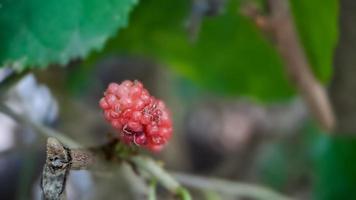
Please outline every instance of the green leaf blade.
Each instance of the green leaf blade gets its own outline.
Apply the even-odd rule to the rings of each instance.
[[[11,66],[20,62],[20,68],[31,67],[45,67],[52,63],[64,65],[74,58],[81,58],[86,56],[90,51],[101,49],[108,38],[113,36],[119,28],[126,27],[129,13],[133,7],[137,2],[137,0],[64,0],[60,1],[52,0],[2,0],[0,11],[0,42],[1,47],[0,56],[0,66],[9,65]]]

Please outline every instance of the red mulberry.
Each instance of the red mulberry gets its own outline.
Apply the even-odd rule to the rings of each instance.
[[[134,144],[138,146],[142,146],[152,151],[160,151],[171,137],[172,133],[172,124],[169,112],[165,105],[162,101],[151,96],[148,91],[144,88],[142,83],[138,81],[133,81],[126,80],[120,84],[114,83],[110,83],[99,103],[100,107],[104,110],[105,119],[110,122],[113,127],[119,131],[119,138],[127,144]]]

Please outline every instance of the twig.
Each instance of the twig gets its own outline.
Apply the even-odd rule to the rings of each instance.
[[[57,197],[50,200],[61,198],[65,182],[66,175],[69,170],[74,170],[87,169],[97,164],[97,160],[104,160],[101,158],[111,159],[113,154],[115,154],[116,140],[106,144],[95,148],[83,149],[82,145],[63,134],[43,125],[27,119],[25,115],[20,115],[14,112],[6,106],[0,104],[0,110],[17,120],[28,125],[29,125],[44,136],[49,137],[47,141],[47,157],[44,169],[44,174],[48,175],[48,180],[56,180],[58,187],[51,188],[52,186],[49,182],[43,183],[42,181],[42,187],[47,184],[44,189],[48,190],[49,194],[53,194],[53,196]],[[190,200],[184,197],[191,197],[178,183],[154,161],[152,159],[137,155],[138,156],[131,156],[129,161],[133,163],[138,167],[152,175],[166,188],[170,191],[179,196],[184,200]]]
[[[94,154],[94,152],[101,152],[102,147],[95,148],[91,148],[91,150],[77,149],[67,149],[64,145],[59,145],[59,141],[54,138],[49,138],[47,144],[47,159],[46,164],[50,169],[52,165],[55,168],[64,171],[69,169],[72,170],[88,169],[94,166],[97,160],[101,160],[102,155]],[[191,200],[190,196],[185,189],[181,187],[181,185],[160,166],[155,161],[150,158],[142,156],[137,155],[126,158],[132,163],[139,169],[148,173],[154,179],[158,181],[167,189],[174,194],[178,195],[183,200]],[[58,157],[66,159],[61,160],[53,159]],[[44,173],[48,173],[49,170],[45,169]],[[112,144],[108,145],[102,145],[105,146],[112,146]],[[70,156],[62,156],[59,154],[66,155]]]
[[[140,156],[134,156],[129,159],[135,164],[135,165],[144,170],[150,173],[151,176],[153,177],[163,185],[171,192],[175,194],[181,198],[183,200],[190,200],[191,198],[190,194],[188,193],[186,189],[181,186],[180,183],[175,180],[170,174],[163,170],[163,168],[159,166],[156,162],[149,158]]]
[[[148,200],[155,200],[157,199],[156,194],[156,187],[157,185],[156,180],[153,179],[153,181],[152,179],[149,185]]]
[[[203,193],[204,199],[209,200],[222,200],[221,194],[219,194],[215,191],[207,190],[205,191],[203,191]]]
[[[260,200],[291,200],[291,198],[282,195],[275,192],[264,187],[244,183],[240,183],[213,178],[209,178],[201,177],[193,175],[189,175],[175,172],[176,173],[170,173],[181,183],[186,186],[195,188],[200,189],[209,190],[232,195],[240,197],[247,197]]]
[[[34,129],[36,131],[42,135],[46,137],[54,137],[61,141],[62,143],[71,148],[80,148],[83,146],[70,138],[59,132],[55,130],[45,126],[37,122],[35,122],[26,118],[26,115],[16,113],[6,106],[7,105],[0,104],[0,110],[5,113],[9,115],[21,123],[28,125]]]
[[[166,172],[154,161],[153,160],[146,157],[137,156],[133,156],[130,160],[131,161],[138,167],[150,173],[150,175],[156,179],[162,184],[170,191],[176,194],[176,190],[180,187],[180,184],[171,176]]]
[[[122,165],[120,168],[120,175],[121,173],[129,185],[129,189],[132,195],[133,199],[138,200],[140,200],[148,194],[150,193],[150,186],[152,185],[147,185],[147,183],[144,176],[140,174],[140,177],[133,169],[132,171],[132,166],[127,163],[122,163]],[[100,176],[100,174],[96,173],[96,174]],[[113,177],[111,176],[110,176],[106,178]],[[98,172],[103,172],[101,171],[100,171]]]
[[[45,164],[43,170],[41,180],[41,187],[43,192],[43,196],[45,200],[61,200],[65,198],[65,189],[67,177],[71,168],[72,159],[71,155],[71,151],[60,143],[57,139],[53,138],[48,138],[47,143],[47,155]]]
[[[47,190],[46,192],[56,197],[50,200],[63,198],[65,179],[70,170],[88,169],[96,164],[98,160],[102,160],[103,155],[100,155],[100,152],[107,156],[105,152],[109,152],[113,153],[115,146],[115,141],[112,143],[94,148],[84,149],[78,149],[68,148],[61,143],[62,142],[67,145],[66,141],[72,146],[79,147],[83,146],[63,134],[43,125],[34,123],[30,123],[27,121],[29,125],[32,125],[37,131],[41,131],[43,136],[50,136],[54,133],[56,138],[61,138],[61,142],[56,139],[53,137],[48,138],[47,143],[47,157],[44,169],[44,175],[46,182],[42,182],[42,188]],[[152,179],[156,180],[169,191],[175,194],[183,200],[192,200],[190,194],[179,182],[185,185],[202,189],[207,189],[234,195],[250,197],[263,200],[263,199],[286,200],[290,200],[290,199],[265,188],[251,185],[201,177],[190,175],[189,176],[173,172],[175,179],[167,172],[155,161],[150,158],[138,155],[137,155],[126,158],[131,163],[140,170],[149,174]],[[17,119],[23,118],[13,112],[6,112]],[[55,188],[51,182],[54,180],[57,186]],[[111,155],[105,158],[107,159],[111,159]]]
[[[329,98],[326,91],[318,80],[313,76],[306,56],[300,43],[289,7],[287,0],[267,0],[267,3],[270,10],[270,16],[263,16],[253,9],[255,7],[244,7],[243,13],[253,19],[256,23],[258,27],[261,27],[261,18],[263,23],[262,30],[271,33],[274,40],[275,44],[285,63],[285,67],[290,80],[294,84],[306,103],[311,113],[325,131],[331,131],[334,129],[336,122]]]
[[[269,16],[267,16],[263,15],[261,11],[258,7],[254,2],[250,2],[245,4],[241,7],[241,13],[246,16],[253,20],[253,21],[258,28],[262,30],[265,34],[270,34],[272,30],[272,27],[270,21]]]
[[[325,90],[319,82],[315,78],[312,73],[303,49],[300,44],[294,25],[287,0],[268,0],[271,11],[272,19],[276,23],[274,28],[277,46],[286,63],[286,68],[291,79],[294,83],[305,100],[314,117],[318,120],[322,127],[329,131],[333,130],[335,126],[335,119],[329,99]]]

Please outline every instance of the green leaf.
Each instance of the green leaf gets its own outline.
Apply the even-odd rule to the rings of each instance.
[[[1,49],[0,54],[0,66],[9,65],[21,69],[28,67],[44,67],[53,63],[65,64],[72,59],[85,57],[93,49],[97,50],[101,49],[106,40],[114,35],[118,29],[127,26],[128,14],[137,2],[137,0],[39,0],[0,0],[0,45]]]
[[[334,49],[336,45],[338,37],[338,14],[339,7],[337,0],[291,0],[291,5],[295,21],[298,28],[300,37],[313,69],[320,79],[326,82],[331,79]]]
[[[304,166],[308,167],[312,176],[311,177],[313,181],[313,199],[320,200],[352,199],[356,199],[355,187],[356,185],[356,137],[339,133],[334,133],[332,134],[324,132],[317,127],[316,124],[308,123],[304,130],[303,136],[304,138],[304,149],[310,152],[311,165],[305,162]]]
[[[315,184],[314,193],[315,199],[325,200],[342,199],[356,199],[355,187],[356,185],[356,138],[354,137],[340,136],[340,135],[332,137],[333,136],[320,135],[315,146],[318,146],[315,163]]]

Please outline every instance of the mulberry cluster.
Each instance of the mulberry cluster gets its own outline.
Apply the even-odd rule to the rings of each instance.
[[[104,115],[106,120],[111,123],[112,126],[119,131],[119,137],[125,144],[133,144],[144,147],[152,151],[160,151],[171,137],[172,133],[172,124],[169,112],[162,101],[151,96],[148,91],[144,88],[142,83],[138,81],[132,81],[126,80],[120,84],[114,83],[110,83],[99,103],[100,107],[104,110]]]

